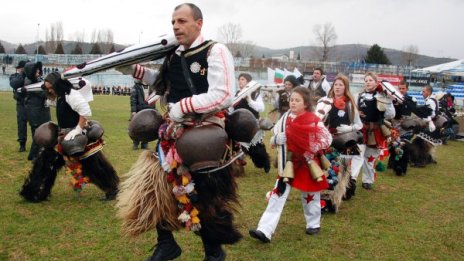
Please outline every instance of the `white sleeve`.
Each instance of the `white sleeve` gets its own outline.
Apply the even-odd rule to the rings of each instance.
[[[426,120],[429,121],[433,119],[435,116],[436,118],[436,104],[430,97],[425,103],[428,107],[432,109],[432,113],[431,114]]]
[[[248,101],[247,99],[248,104],[250,107],[258,112],[263,112],[265,108],[264,102],[263,101],[262,96],[260,93],[256,98],[256,100],[252,100]]]
[[[89,104],[84,98],[81,93],[75,90],[71,89],[70,94],[65,96],[66,101],[74,111],[76,111],[79,115],[88,118],[86,117],[91,117],[92,114],[91,111]]]
[[[321,86],[322,86],[322,88],[325,92],[327,96],[329,92],[331,88],[331,87],[328,81],[324,78],[324,79]]]
[[[395,112],[396,114],[395,109],[393,103],[394,102],[390,102],[386,107],[387,107],[384,115],[385,119],[393,119],[395,116]]]
[[[194,112],[199,113],[206,113],[215,111],[226,108],[232,105],[233,98],[236,92],[235,76],[234,71],[234,63],[232,55],[225,45],[217,43],[211,48],[210,54],[207,59],[208,65],[208,72],[207,79],[209,87],[207,92],[182,99],[180,103],[182,111],[185,114]]]
[[[145,67],[143,67],[144,73],[143,71],[143,76],[141,80],[148,85],[153,85],[159,73],[157,70],[152,69]]]
[[[352,125],[354,130],[361,130],[363,128],[363,124],[360,118],[358,109],[355,108],[355,114],[353,118],[353,122]]]

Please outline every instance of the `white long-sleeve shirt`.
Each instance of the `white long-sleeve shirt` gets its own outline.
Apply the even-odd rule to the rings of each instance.
[[[76,111],[79,115],[84,117],[87,118],[91,117],[92,115],[91,109],[88,102],[80,92],[76,90],[72,89],[71,89],[70,93],[66,95],[65,94],[65,99],[67,103],[68,103],[72,110]],[[47,100],[47,104],[51,106],[55,106],[56,108],[56,100],[52,101],[51,100]]]
[[[439,102],[434,101],[434,99],[430,96],[426,98],[425,99],[425,105],[429,107],[432,111],[431,115],[426,118],[425,117],[425,121],[429,122],[430,121],[436,117],[436,112],[438,108],[437,109],[438,103]]]

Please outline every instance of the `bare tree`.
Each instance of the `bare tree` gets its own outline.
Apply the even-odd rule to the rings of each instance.
[[[238,49],[238,45],[239,41],[242,36],[242,29],[240,25],[238,24],[228,23],[223,25],[218,28],[218,39],[227,46],[230,50],[232,54],[233,54],[237,53]],[[242,55],[243,57],[243,52]]]
[[[325,62],[326,61],[328,60],[330,51],[338,37],[335,31],[335,27],[329,22],[327,22],[323,25],[317,24],[313,26],[313,32],[316,38],[317,45],[320,45],[318,57],[321,57],[321,61]]]
[[[237,52],[239,52],[241,56],[241,57],[246,58],[252,56],[254,52],[256,46],[253,42],[249,41],[245,41],[247,42],[239,42],[237,45]]]
[[[64,39],[64,32],[63,25],[61,21],[60,21],[53,23],[49,26],[49,30],[47,27],[45,30],[45,50],[49,53],[54,53],[57,47],[57,44],[62,42]]]
[[[418,47],[415,45],[410,45],[408,46],[403,48],[403,52],[402,52],[401,56],[403,63],[404,64],[410,66],[415,65],[418,57]]]

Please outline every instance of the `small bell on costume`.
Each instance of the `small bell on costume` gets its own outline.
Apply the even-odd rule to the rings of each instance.
[[[320,167],[316,162],[312,160],[308,160],[307,162],[312,178],[318,182],[324,181],[323,180],[322,175],[323,177],[324,173]]]
[[[330,162],[324,154],[323,154],[319,156],[321,164],[323,170],[329,170],[327,169],[331,168],[331,164]]]

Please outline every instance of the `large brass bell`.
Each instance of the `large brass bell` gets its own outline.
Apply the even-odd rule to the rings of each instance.
[[[292,179],[294,178],[294,169],[292,159],[292,152],[287,152],[287,160],[283,171],[281,177],[283,178],[283,182],[287,183]]]
[[[321,168],[316,162],[312,160],[308,160],[307,162],[312,178],[318,182],[324,181],[323,180],[322,175],[323,177],[324,173]]]

